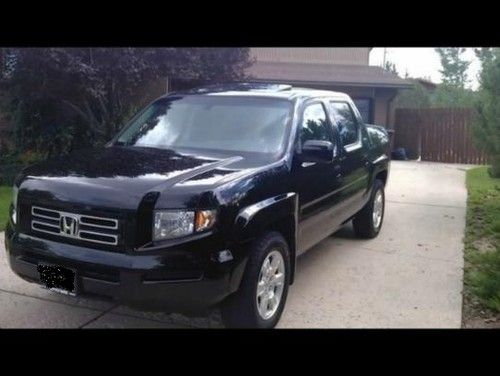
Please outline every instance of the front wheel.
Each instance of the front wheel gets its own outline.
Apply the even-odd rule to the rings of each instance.
[[[248,263],[239,290],[223,302],[221,309],[222,319],[226,327],[237,328],[273,328],[279,320],[283,311],[287,297],[290,271],[290,265],[288,245],[282,235],[272,231],[262,237],[252,245]]]
[[[353,220],[353,226],[356,235],[361,238],[375,238],[380,231],[383,222],[385,207],[385,202],[384,183],[380,180],[375,180],[371,196],[369,201],[361,211],[356,216]]]

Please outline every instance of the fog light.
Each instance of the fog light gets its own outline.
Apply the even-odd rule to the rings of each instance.
[[[227,262],[233,260],[233,256],[230,250],[223,250],[218,252],[217,251],[216,257],[217,261],[221,263]]]
[[[13,195],[12,200],[12,205],[13,209],[12,212],[12,216],[11,216],[13,224],[16,225],[17,219],[17,206],[19,188],[15,185],[14,184],[12,191]]]

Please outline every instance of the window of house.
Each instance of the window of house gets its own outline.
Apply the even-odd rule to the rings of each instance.
[[[331,141],[330,133],[329,133],[326,114],[322,104],[316,103],[308,106],[304,109],[302,121],[301,132],[301,144],[308,140],[318,140]]]
[[[332,102],[331,104],[333,116],[334,120],[335,120],[342,143],[344,146],[352,144],[358,141],[358,126],[350,107],[347,103],[341,102]]]

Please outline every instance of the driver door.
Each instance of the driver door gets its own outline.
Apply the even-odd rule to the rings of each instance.
[[[303,108],[302,115],[299,122],[296,153],[294,157],[294,175],[296,190],[299,194],[299,214],[298,249],[300,254],[330,234],[332,227],[333,211],[339,200],[338,193],[342,181],[340,168],[337,157],[338,143],[324,105],[321,101],[314,101],[306,104]],[[308,140],[321,141],[327,141],[333,143],[332,159],[328,162],[304,162],[301,153],[303,144]]]

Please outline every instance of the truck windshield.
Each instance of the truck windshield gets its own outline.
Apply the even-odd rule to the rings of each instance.
[[[209,149],[219,151],[234,151],[255,153],[280,154],[284,148],[292,110],[292,104],[286,100],[271,98],[238,97],[201,95],[165,98],[155,102],[138,115],[118,137],[115,144],[120,145],[151,147],[171,149],[193,148],[198,149]]]

